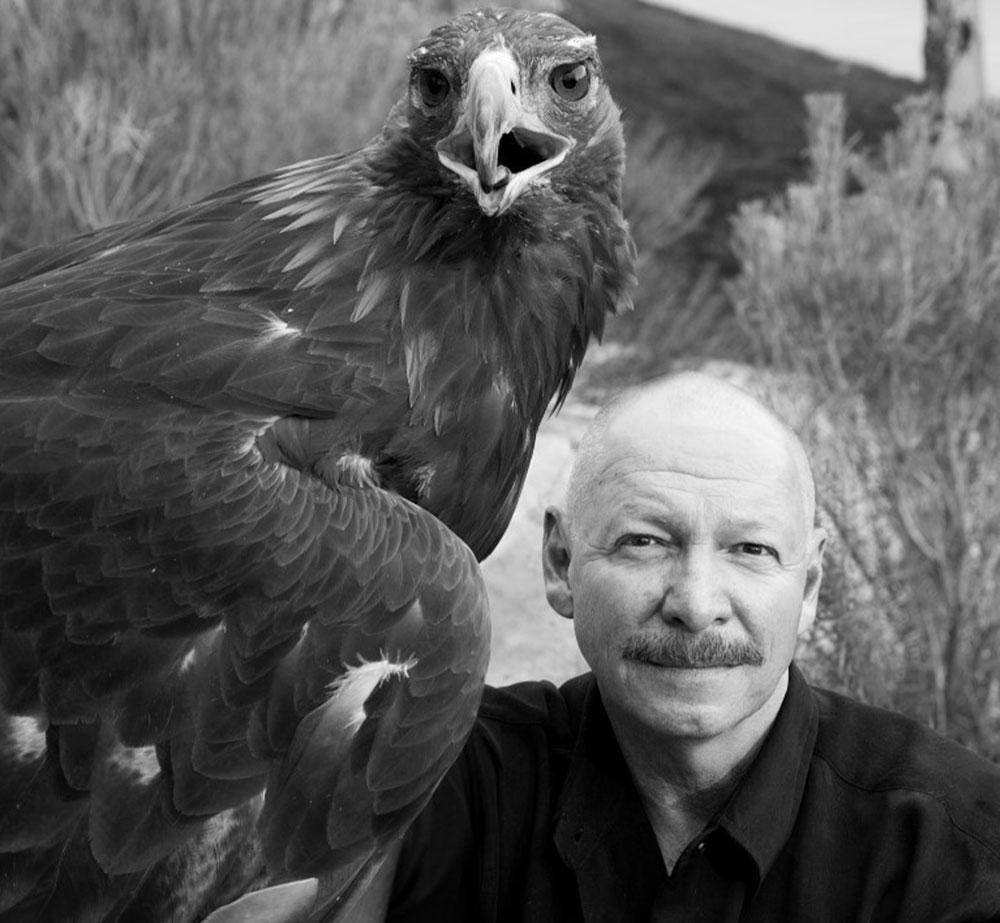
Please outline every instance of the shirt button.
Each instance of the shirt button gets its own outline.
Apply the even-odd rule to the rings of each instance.
[[[702,841],[697,844],[696,849],[697,853],[703,853],[705,850],[707,845],[705,841]]]

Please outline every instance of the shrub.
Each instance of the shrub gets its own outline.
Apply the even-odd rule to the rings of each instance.
[[[682,357],[700,356],[713,357],[736,355],[744,339],[722,289],[718,260],[709,255],[713,228],[705,189],[716,174],[721,158],[720,148],[692,145],[670,136],[643,130],[628,133],[628,159],[622,202],[637,248],[638,287],[634,293],[635,311],[608,321],[607,348],[595,351],[588,364],[585,385],[602,393],[608,386],[621,386],[642,381],[670,369]]]
[[[985,110],[963,129],[965,162],[960,172],[944,173],[937,166],[933,119],[926,101],[913,100],[902,109],[900,130],[887,138],[878,160],[860,155],[843,138],[844,111],[838,98],[809,99],[811,178],[774,203],[745,205],[734,224],[734,245],[743,269],[730,288],[736,310],[763,364],[810,375],[825,394],[827,410],[844,424],[836,429],[850,451],[853,429],[847,412],[861,401],[876,435],[867,445],[880,502],[898,544],[884,540],[870,557],[886,612],[906,652],[905,670],[889,683],[888,702],[989,755],[1000,759],[1000,619],[997,614],[997,584],[1000,548],[1000,404],[997,400],[1000,332],[1000,117]],[[867,522],[868,534],[857,527],[847,540],[862,544],[877,523]]]

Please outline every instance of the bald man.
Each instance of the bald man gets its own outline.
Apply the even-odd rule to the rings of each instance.
[[[1000,769],[902,717],[809,687],[792,662],[797,638],[815,619],[825,537],[814,524],[814,488],[808,460],[796,436],[755,399],[731,385],[700,375],[682,375],[624,393],[602,410],[581,442],[565,507],[547,511],[543,553],[547,598],[557,613],[574,621],[576,638],[591,671],[557,688],[543,681],[487,690],[476,729],[462,755],[384,873],[381,888],[393,881],[387,920],[533,923],[592,921],[906,921],[1000,921]]]

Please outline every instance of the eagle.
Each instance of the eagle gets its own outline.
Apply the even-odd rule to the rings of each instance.
[[[594,38],[553,14],[489,9],[461,15],[431,32],[409,55],[409,84],[378,135],[360,150],[290,165],[171,211],[23,252],[0,266],[0,920],[195,920],[247,892],[317,877],[327,908],[343,907],[368,881],[385,851],[426,803],[473,726],[489,655],[488,604],[477,564],[495,547],[512,516],[542,418],[565,398],[591,338],[600,336],[606,316],[629,308],[636,255],[621,208],[624,149],[620,112],[609,94]]]

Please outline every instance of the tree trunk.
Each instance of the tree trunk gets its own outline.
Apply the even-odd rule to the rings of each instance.
[[[954,119],[967,114],[983,100],[985,91],[980,9],[979,0],[926,0],[926,33],[924,49],[925,72],[928,87],[941,101],[943,116]]]

